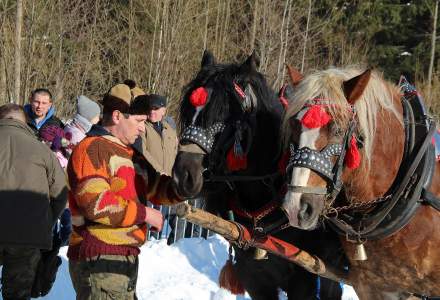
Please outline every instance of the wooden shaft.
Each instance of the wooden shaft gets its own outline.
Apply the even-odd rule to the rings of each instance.
[[[188,204],[183,202],[176,206],[176,213],[179,217],[184,218],[190,222],[198,225],[204,228],[208,229],[221,235],[230,241],[236,241],[239,239],[240,235],[239,229],[236,224],[223,219],[212,214],[197,208],[193,207]]]
[[[312,273],[337,281],[342,281],[347,282],[347,274],[341,271],[329,269],[321,259],[306,252],[289,243],[269,235],[262,239],[254,239],[248,229],[243,226],[237,224],[223,219],[200,209],[193,207],[186,203],[180,203],[176,208],[176,212],[179,217],[184,218],[190,222],[215,232],[221,235],[231,242],[239,245],[246,243],[247,245],[263,249],[275,255],[279,256],[299,265]]]

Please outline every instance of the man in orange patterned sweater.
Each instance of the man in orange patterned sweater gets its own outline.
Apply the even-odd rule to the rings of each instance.
[[[72,212],[73,231],[68,250],[69,270],[78,299],[136,299],[135,293],[137,277],[139,247],[146,241],[147,223],[151,229],[160,231],[163,223],[163,216],[159,211],[145,206],[145,198],[156,204],[173,204],[182,200],[176,193],[171,178],[155,172],[142,155],[130,147],[139,135],[145,132],[146,115],[139,113],[142,109],[134,97],[143,93],[138,87],[119,84],[110,89],[103,99],[103,118],[100,126],[93,126],[86,138],[79,143],[73,151],[67,170],[70,188],[69,199],[69,206]]]

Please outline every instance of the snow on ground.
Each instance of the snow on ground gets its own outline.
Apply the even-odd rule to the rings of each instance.
[[[223,238],[216,235],[206,240],[200,238],[182,239],[170,246],[166,245],[166,240],[156,240],[150,241],[141,248],[139,271],[139,277],[137,285],[137,293],[138,299],[159,300],[241,300],[250,299],[249,295],[241,296],[236,296],[218,287],[217,282],[219,273],[227,258],[228,244]],[[56,281],[52,290],[46,297],[39,299],[54,300],[75,300],[75,294],[70,279],[66,254],[68,247],[63,247],[60,252],[63,262],[59,269]],[[357,296],[350,287],[344,285],[344,300],[358,300]],[[280,292],[280,299],[286,299],[284,294]]]

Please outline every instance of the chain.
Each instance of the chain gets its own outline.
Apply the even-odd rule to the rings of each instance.
[[[335,207],[327,207],[325,215],[327,216],[330,214],[335,214],[336,216],[341,212],[349,210],[354,210],[364,208],[368,208],[376,204],[378,204],[389,200],[392,196],[392,194],[389,194],[389,195],[365,202],[360,202],[352,203],[348,205],[334,208]]]

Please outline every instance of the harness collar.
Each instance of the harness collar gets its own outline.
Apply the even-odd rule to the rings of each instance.
[[[382,239],[395,233],[408,224],[423,201],[423,197],[430,185],[434,170],[434,150],[430,140],[435,128],[435,123],[428,116],[421,97],[414,87],[407,82],[405,78],[401,78],[400,85],[403,91],[402,103],[404,110],[405,138],[405,148],[402,163],[392,186],[382,199],[387,201],[380,201],[372,211],[362,214],[362,216],[345,213],[329,218],[330,224],[339,234],[347,236],[347,240],[361,241]]]

